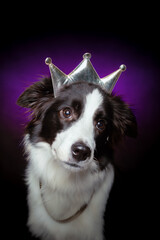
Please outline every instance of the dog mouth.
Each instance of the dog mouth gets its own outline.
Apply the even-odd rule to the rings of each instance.
[[[92,160],[90,159],[88,159],[82,162],[77,162],[79,163],[75,162],[71,161],[73,160],[66,161],[62,161],[64,167],[72,171],[77,171],[75,172],[79,171],[83,171],[87,170]]]
[[[82,166],[79,165],[75,163],[63,161],[64,164],[72,168],[76,168],[79,169],[77,168],[82,169]]]

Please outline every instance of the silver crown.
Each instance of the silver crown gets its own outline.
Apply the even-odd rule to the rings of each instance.
[[[68,75],[64,73],[52,63],[52,59],[48,57],[45,61],[46,64],[49,65],[50,72],[53,86],[54,94],[55,98],[57,95],[59,90],[63,85],[67,85],[71,83],[78,82],[87,82],[99,85],[109,93],[111,94],[114,87],[122,72],[126,70],[126,67],[123,63],[119,68],[119,69],[110,74],[103,78],[100,78],[93,66],[90,60],[91,56],[91,54],[90,53],[86,53],[83,55],[83,59],[77,67]]]

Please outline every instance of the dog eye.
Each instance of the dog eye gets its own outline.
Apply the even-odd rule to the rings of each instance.
[[[63,118],[71,118],[72,116],[72,109],[68,107],[63,109],[60,111],[60,116]]]
[[[105,129],[106,125],[106,121],[102,119],[98,120],[96,124],[96,128],[101,131],[103,131]]]

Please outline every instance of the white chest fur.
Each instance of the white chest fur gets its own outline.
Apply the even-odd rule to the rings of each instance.
[[[75,193],[67,193],[59,192],[57,188],[57,190],[53,190],[52,188],[42,185],[41,190],[41,195],[44,207],[45,207],[48,214],[49,215],[50,215],[52,219],[58,221],[62,221],[62,222],[66,219],[70,219],[74,218],[78,216],[81,209],[85,209],[87,207],[91,200],[94,194],[94,189],[93,192],[89,193],[83,191],[79,191],[79,190],[75,188]],[[69,222],[70,220],[66,221],[64,222]]]
[[[110,163],[104,171],[76,173],[71,173],[65,169],[50,157],[49,151],[44,151],[49,147],[45,144],[41,143],[35,147],[28,144],[27,148],[31,151],[29,156],[30,162],[27,171],[28,196],[29,214],[28,225],[30,229],[34,234],[42,239],[49,240],[72,240],[70,239],[79,240],[103,240],[103,216],[107,200],[112,184],[114,176],[113,166]],[[53,218],[59,219],[68,217],[75,213],[83,204],[89,202],[88,206],[79,217],[68,223],[59,223],[53,220]],[[39,181],[42,181],[42,189],[39,185]],[[90,200],[92,193],[93,196],[90,202]],[[41,198],[43,193],[43,199]]]

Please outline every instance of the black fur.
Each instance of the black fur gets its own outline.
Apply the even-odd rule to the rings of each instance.
[[[98,88],[102,95],[104,100],[102,105],[96,114],[94,120],[104,118],[107,124],[105,130],[100,134],[95,128],[95,137],[96,145],[95,158],[99,160],[100,167],[103,168],[106,164],[106,155],[108,159],[112,159],[113,153],[113,147],[115,143],[120,140],[120,138],[126,135],[132,137],[136,137],[137,133],[137,126],[136,119],[132,111],[127,104],[124,103],[120,97],[114,96],[108,94],[98,86],[96,85],[83,82],[79,83],[75,83],[68,86],[66,86],[61,89],[57,98],[54,98],[53,93],[52,83],[50,78],[45,78],[38,82],[37,82],[28,88],[22,93],[17,102],[18,105],[25,108],[30,108],[31,112],[32,118],[26,127],[26,133],[29,133],[30,139],[33,143],[40,141],[46,141],[51,144],[54,140],[57,133],[69,127],[73,122],[79,118],[83,110],[85,104],[85,100],[84,96],[91,92],[96,88]],[[73,119],[73,121],[62,121],[59,115],[61,109],[68,106],[72,107],[76,115],[76,119]]]

